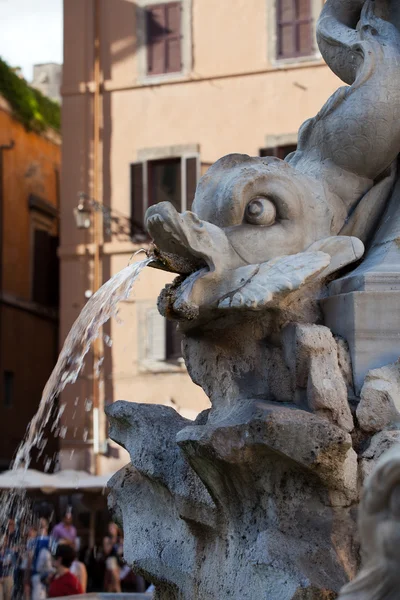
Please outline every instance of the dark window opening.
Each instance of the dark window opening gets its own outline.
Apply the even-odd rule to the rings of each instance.
[[[149,206],[164,201],[170,201],[179,213],[185,210],[191,210],[198,179],[198,157],[182,157],[134,163],[130,165],[131,181],[131,212],[132,228],[131,233],[132,237],[144,231],[144,218],[145,212]]]
[[[294,144],[289,144],[287,145],[283,145],[272,148],[262,148],[260,151],[260,156],[262,157],[269,156],[273,156],[279,158],[283,160],[291,153],[296,151],[298,145]]]
[[[310,55],[313,51],[313,24],[311,0],[277,0],[277,54],[278,58],[290,58]]]
[[[179,157],[167,160],[152,161],[148,163],[148,179],[149,189],[148,206],[150,206],[165,201],[169,201],[177,211],[181,211],[181,161]]]
[[[147,60],[147,74],[152,75],[180,72],[182,68],[182,63],[181,56],[182,52],[181,47],[182,38],[181,31],[181,2],[171,2],[151,6],[146,9]]]
[[[13,404],[14,396],[14,372],[10,371],[3,371],[3,404],[6,408],[10,408]]]
[[[50,235],[47,231],[35,228],[34,233],[33,247],[32,300],[42,306],[57,308],[59,303],[59,261],[57,253],[58,243],[58,237]]]
[[[178,332],[177,327],[175,322],[171,321],[166,321],[166,360],[175,361],[180,359],[182,356],[181,346],[182,340],[182,335]]]

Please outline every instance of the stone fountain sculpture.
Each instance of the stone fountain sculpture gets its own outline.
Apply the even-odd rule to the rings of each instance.
[[[158,600],[209,600],[226,599],[311,600],[335,598],[343,585],[357,573],[359,557],[355,518],[361,484],[382,450],[396,442],[400,400],[400,366],[391,360],[400,350],[387,335],[360,366],[359,328],[354,307],[347,314],[342,298],[368,289],[366,282],[388,279],[393,287],[399,267],[398,240],[400,193],[397,189],[397,158],[400,148],[400,11],[395,0],[326,0],[318,25],[318,45],[329,67],[349,86],[340,88],[315,117],[301,127],[297,151],[284,160],[232,154],[217,161],[200,180],[191,212],[180,214],[168,202],[151,207],[147,214],[147,228],[154,241],[153,265],[180,275],[160,293],[159,312],[176,322],[183,335],[183,351],[189,375],[208,395],[212,406],[192,423],[169,407],[118,402],[109,408],[110,436],[129,451],[132,462],[112,479],[111,503],[125,530],[125,559],[156,585]],[[390,312],[384,303],[393,296],[385,296],[380,306],[387,316]],[[368,315],[371,322],[380,318],[376,309]]]

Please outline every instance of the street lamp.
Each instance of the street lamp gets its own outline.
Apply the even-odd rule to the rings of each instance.
[[[89,229],[91,226],[91,213],[90,209],[85,207],[83,203],[79,203],[79,205],[73,210],[74,216],[76,223],[77,229]]]

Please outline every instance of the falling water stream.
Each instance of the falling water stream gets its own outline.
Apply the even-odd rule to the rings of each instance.
[[[152,261],[149,257],[141,261],[130,264],[115,275],[102,286],[88,301],[73,325],[65,341],[55,367],[44,389],[38,410],[28,426],[25,436],[18,449],[13,463],[12,470],[16,471],[22,468],[26,469],[30,466],[32,449],[37,448],[43,449],[46,442],[44,438],[44,430],[49,421],[54,406],[54,402],[67,385],[75,383],[84,365],[84,360],[94,341],[98,336],[103,325],[112,317],[117,315],[117,307],[120,302],[128,299],[134,284],[142,270]],[[28,505],[24,498],[25,494],[19,490],[3,492],[0,501],[0,525],[5,523],[12,511],[20,521],[27,517],[25,513],[29,510]],[[62,416],[60,410],[57,420]]]

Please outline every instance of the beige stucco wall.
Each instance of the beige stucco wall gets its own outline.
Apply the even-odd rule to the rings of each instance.
[[[316,55],[308,60],[276,65],[271,58],[270,37],[273,33],[271,0],[183,0],[191,7],[191,69],[187,74],[140,85],[141,54],[143,50],[136,36],[137,16],[145,0],[102,0],[102,62],[104,82],[103,91],[103,201],[126,215],[130,215],[130,165],[144,149],[192,144],[198,144],[202,163],[211,163],[228,152],[240,152],[257,155],[267,136],[294,135],[302,122],[315,114],[340,83]],[[65,49],[63,99],[63,146],[61,259],[62,263],[61,334],[62,340],[84,304],[84,292],[91,287],[91,235],[75,228],[72,213],[79,191],[91,192],[92,86],[93,1],[69,0],[65,2]],[[105,400],[127,399],[139,402],[172,403],[187,415],[193,415],[209,404],[201,389],[194,385],[182,368],[150,370],[143,368],[139,361],[140,332],[138,327],[141,303],[154,304],[161,287],[170,279],[169,275],[148,269],[142,276],[131,301],[120,307],[124,325],[111,324],[113,344],[106,357]],[[135,248],[131,243],[114,241],[103,246],[105,278],[127,265]],[[74,459],[81,468],[80,457],[86,455],[77,439],[66,439],[64,458],[75,448]],[[72,407],[75,396],[87,393],[88,383],[83,377],[75,390],[68,391],[64,397]],[[82,410],[76,418],[90,428],[90,416]],[[117,460],[105,460],[105,469],[116,468]],[[72,419],[73,409],[65,411],[66,419]]]

